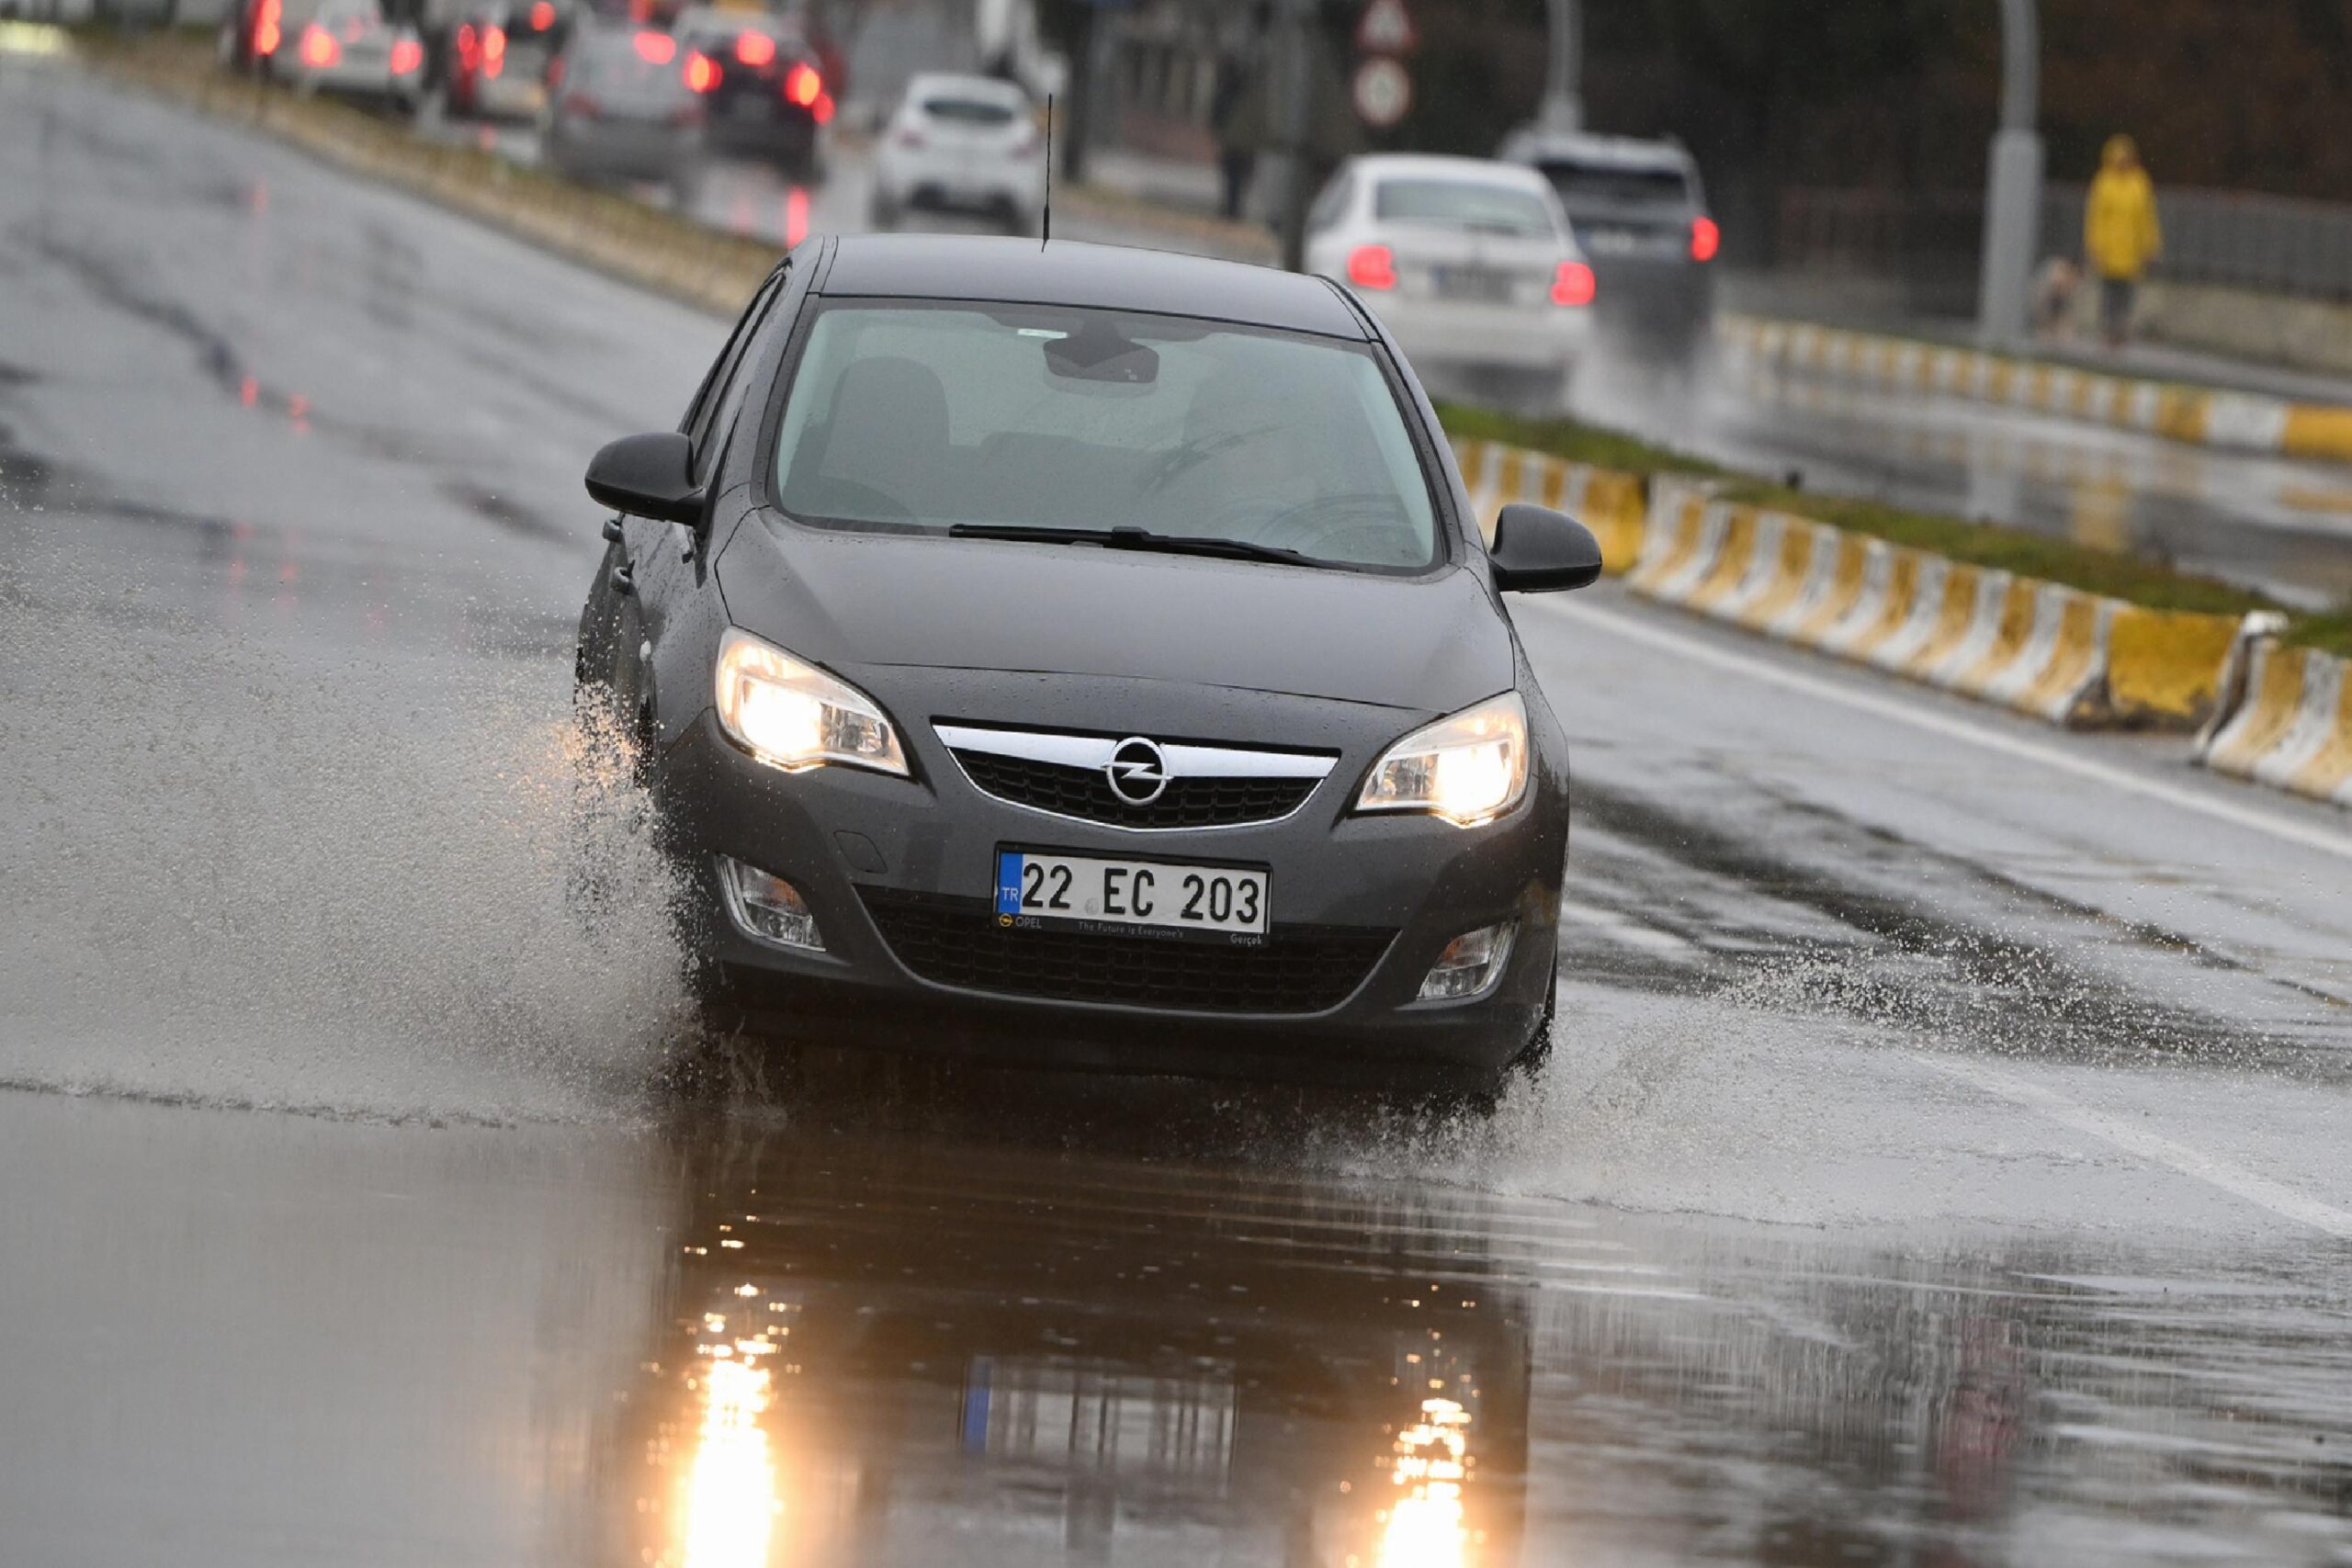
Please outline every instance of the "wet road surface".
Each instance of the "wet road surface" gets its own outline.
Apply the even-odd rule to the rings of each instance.
[[[860,1066],[787,1095],[663,1087],[686,1032],[666,923],[649,901],[583,927],[563,897],[576,852],[565,652],[599,521],[575,490],[585,454],[615,434],[673,423],[723,328],[263,144],[46,73],[0,64],[0,1555],[16,1562],[669,1563],[2294,1562],[2352,1561],[2351,839],[2341,818],[2186,770],[2177,743],[2073,739],[1600,595],[1525,605],[1521,628],[1577,749],[1579,799],[1557,1060],[1488,1121],[1438,1122],[1288,1091]],[[620,791],[594,848],[619,875],[653,875]]]

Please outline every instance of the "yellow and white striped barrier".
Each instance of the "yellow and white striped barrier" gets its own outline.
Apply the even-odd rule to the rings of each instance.
[[[1896,390],[1952,396],[2148,433],[2188,444],[2352,463],[2352,408],[2295,403],[2254,394],[2182,387],[1962,348],[1804,323],[1728,315],[1718,323],[1718,341],[1730,355],[1771,369],[1793,369],[1860,381]]]
[[[1491,540],[1495,518],[1504,505],[1525,501],[1566,513],[1589,527],[1601,545],[1605,570],[1615,575],[1630,570],[1641,549],[1645,509],[1642,477],[1634,473],[1584,465],[1493,441],[1459,439],[1453,442],[1458,465],[1483,533]]]
[[[2065,586],[1982,568],[1779,512],[1717,499],[1702,485],[1661,475],[1653,480],[1644,544],[1627,581],[1633,591],[1770,636],[2062,724],[2188,726],[2209,711],[2234,622],[2223,617],[2152,612]]]
[[[2233,656],[2231,674],[2224,684],[2233,700],[2199,739],[2199,761],[2214,770],[2352,808],[2352,660],[2283,643],[2271,636],[2246,637]]]
[[[2105,716],[2108,637],[2117,604],[2063,586],[1983,569],[1781,513],[1711,499],[1702,488],[1662,482],[1655,487],[1645,545],[1628,581],[1634,591],[1776,637],[2064,724]]]

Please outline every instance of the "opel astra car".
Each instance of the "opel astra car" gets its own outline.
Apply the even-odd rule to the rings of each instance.
[[[1442,390],[1500,399],[1542,413],[1563,407],[1591,338],[1596,277],[1552,188],[1538,172],[1515,164],[1453,156],[1380,154],[1352,158],[1340,166],[1309,206],[1305,269],[1343,282],[1401,343],[1421,378]]]
[[[1431,411],[1386,332],[1348,292],[1321,278],[1150,252],[977,237],[872,236],[804,243],[758,291],[676,431],[624,437],[594,457],[588,491],[618,514],[580,628],[581,690],[628,727],[685,893],[699,982],[715,1021],[759,1036],[996,1052],[1076,1066],[1487,1087],[1547,1039],[1568,818],[1566,748],[1499,594],[1584,585],[1600,570],[1593,536],[1556,513],[1509,507],[1486,547]]]

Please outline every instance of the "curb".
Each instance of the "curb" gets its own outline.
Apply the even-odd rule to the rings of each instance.
[[[1495,518],[1504,504],[1525,501],[1569,513],[1591,529],[1601,545],[1605,570],[1613,576],[1631,570],[1641,550],[1646,508],[1643,478],[1636,473],[1582,465],[1491,440],[1455,439],[1452,443],[1464,484],[1469,493],[1483,535],[1491,542]]]
[[[1766,369],[1815,372],[1896,390],[1943,394],[2154,434],[2171,440],[2222,449],[2352,463],[2352,408],[2296,403],[2253,394],[2190,388],[1915,340],[1810,324],[1726,314],[1718,323],[1718,342],[1733,355]]]
[[[2352,660],[2280,642],[2257,617],[2252,617],[2233,652],[2223,687],[2231,698],[2199,739],[2198,761],[2212,770],[2352,808]]]

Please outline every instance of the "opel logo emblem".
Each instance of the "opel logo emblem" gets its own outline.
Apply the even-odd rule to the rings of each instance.
[[[1114,795],[1125,804],[1141,807],[1153,803],[1164,791],[1170,779],[1165,758],[1160,747],[1148,739],[1132,738],[1120,742],[1103,769]]]

